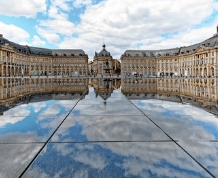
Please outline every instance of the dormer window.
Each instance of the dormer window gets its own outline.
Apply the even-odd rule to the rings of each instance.
[[[63,56],[66,56],[65,52],[64,54],[63,52]]]
[[[129,57],[132,55],[128,54]]]
[[[166,56],[169,56],[169,53],[166,53]]]
[[[57,52],[56,54],[55,52],[55,56],[58,56]]]
[[[189,53],[189,50],[187,50],[186,53]]]
[[[71,52],[71,56],[74,56],[73,52],[72,54]]]

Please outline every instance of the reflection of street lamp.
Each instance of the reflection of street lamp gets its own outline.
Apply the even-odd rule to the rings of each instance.
[[[104,103],[103,101],[105,108],[105,112],[106,110],[106,106],[107,102],[106,104],[106,99],[104,99]]]

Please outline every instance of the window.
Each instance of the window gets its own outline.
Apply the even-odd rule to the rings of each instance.
[[[212,76],[214,76],[214,68],[210,69],[212,70]]]
[[[205,63],[208,64],[208,60],[207,58]]]

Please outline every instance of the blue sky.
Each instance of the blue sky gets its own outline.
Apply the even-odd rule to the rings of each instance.
[[[83,49],[89,56],[91,61],[95,51],[101,51],[103,40],[106,44],[107,49],[115,58],[119,58],[126,49],[164,49],[189,45],[200,42],[212,36],[216,31],[216,26],[218,23],[218,2],[215,0],[191,0],[187,1],[171,0],[134,0],[136,1],[128,0],[69,0],[9,0],[0,2],[0,32],[5,38],[18,43],[47,48],[70,48]]]

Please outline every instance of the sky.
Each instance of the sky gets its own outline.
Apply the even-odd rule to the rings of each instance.
[[[0,2],[0,33],[9,40],[20,44],[46,48],[59,49],[83,49],[89,57],[89,61],[93,59],[95,51],[100,52],[102,48],[102,44],[106,43],[106,48],[111,54],[115,58],[119,59],[124,52],[129,49],[137,50],[156,49],[166,49],[185,46],[198,43],[212,36],[216,33],[216,27],[218,23],[218,0],[131,0],[18,0],[4,0]]]

